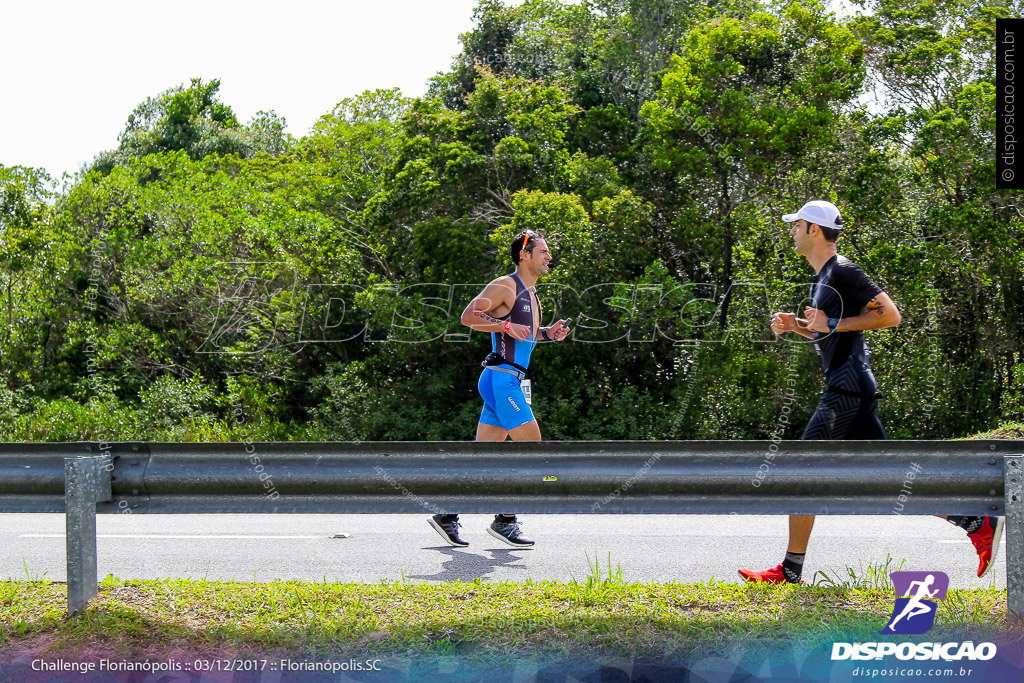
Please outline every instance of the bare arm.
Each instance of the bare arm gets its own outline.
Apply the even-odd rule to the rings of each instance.
[[[814,339],[814,333],[808,326],[808,321],[803,318],[796,318],[792,331],[797,333],[809,339]]]
[[[504,332],[506,323],[498,318],[509,312],[514,304],[515,294],[515,287],[506,276],[496,279],[487,285],[467,306],[461,316],[461,323],[475,330],[486,332]],[[528,326],[511,324],[508,331],[513,337],[522,341],[527,339],[530,333]]]
[[[813,333],[807,326],[808,321],[802,318],[798,318],[795,313],[781,312],[774,314],[771,323],[771,328],[774,333],[778,335],[791,331],[807,338],[813,338]]]
[[[835,329],[840,332],[882,329],[899,325],[902,319],[901,315],[897,307],[887,293],[881,292],[864,306],[864,308],[859,315],[842,318]],[[828,332],[828,318],[824,311],[808,307],[805,311],[808,329],[823,332]]]

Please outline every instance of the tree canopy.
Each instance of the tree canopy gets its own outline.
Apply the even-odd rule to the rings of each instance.
[[[556,259],[538,288],[544,323],[572,316],[570,341],[539,347],[532,364],[536,410],[545,439],[796,438],[823,385],[813,352],[804,342],[775,339],[767,327],[771,311],[800,308],[813,272],[795,252],[779,216],[816,197],[836,202],[848,225],[838,245],[900,305],[902,326],[867,334],[882,391],[881,416],[892,437],[951,437],[1024,419],[1024,221],[1020,193],[995,189],[994,19],[1020,13],[1015,3],[938,0],[907,7],[893,0],[866,0],[856,16],[838,17],[819,2],[621,0],[480,2],[460,53],[421,98],[381,89],[343,99],[299,139],[272,110],[243,125],[219,95],[220,82],[195,79],[147,99],[131,113],[119,142],[61,190],[40,170],[0,166],[0,429],[7,440],[469,439],[480,412],[475,380],[490,338],[460,326],[457,315],[485,282],[512,269],[507,243],[522,229],[544,230]],[[779,408],[795,389],[792,419],[780,423]]]

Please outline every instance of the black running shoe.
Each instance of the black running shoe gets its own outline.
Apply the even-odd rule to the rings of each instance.
[[[428,522],[451,546],[464,547],[470,544],[461,538],[458,532],[460,525],[457,514],[445,515],[438,514],[429,519]]]
[[[534,545],[534,541],[529,539],[522,535],[517,518],[515,517],[508,518],[501,515],[496,515],[494,520],[487,530],[491,536],[511,546],[518,547],[529,547]]]

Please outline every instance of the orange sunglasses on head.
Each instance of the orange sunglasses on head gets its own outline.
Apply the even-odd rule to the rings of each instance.
[[[525,250],[529,241],[530,237],[536,237],[536,233],[528,230],[524,232],[524,240],[522,245],[521,250]]]

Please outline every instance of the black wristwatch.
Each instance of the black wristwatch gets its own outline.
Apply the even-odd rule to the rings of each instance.
[[[828,323],[829,333],[834,332],[840,321],[840,318],[829,318]]]
[[[546,341],[550,341],[551,339],[547,332],[547,328],[541,328],[541,332],[542,338]]]

